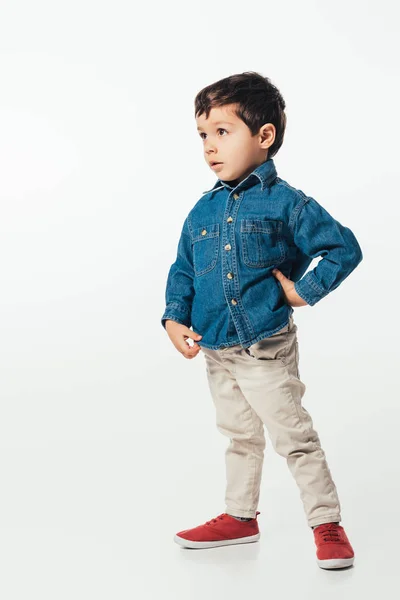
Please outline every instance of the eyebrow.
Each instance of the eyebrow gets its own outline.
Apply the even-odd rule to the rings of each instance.
[[[234,123],[227,121],[217,121],[219,122],[215,122],[214,125],[226,124],[233,125],[234,125]],[[201,127],[197,127],[197,130],[203,129]]]

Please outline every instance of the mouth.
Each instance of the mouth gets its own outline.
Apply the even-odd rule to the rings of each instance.
[[[211,168],[213,168],[219,165],[220,165],[224,164],[222,162],[212,161],[210,164]]]

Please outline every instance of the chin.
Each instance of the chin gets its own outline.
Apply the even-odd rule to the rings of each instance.
[[[239,178],[234,175],[235,174],[229,173],[224,172],[224,180],[229,181],[235,181]]]

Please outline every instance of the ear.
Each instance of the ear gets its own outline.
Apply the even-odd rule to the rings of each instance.
[[[276,134],[276,130],[275,126],[271,123],[266,123],[260,128],[259,133],[260,148],[267,150],[274,143]]]

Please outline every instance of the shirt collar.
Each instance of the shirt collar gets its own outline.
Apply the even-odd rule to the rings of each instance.
[[[266,187],[268,187],[277,176],[276,168],[273,159],[271,158],[265,161],[256,168],[241,182],[234,188],[222,180],[218,179],[212,188],[203,192],[203,194],[209,193],[221,188],[225,187],[231,190],[241,187],[250,187],[254,182],[255,178],[259,180],[261,184],[261,191]]]

